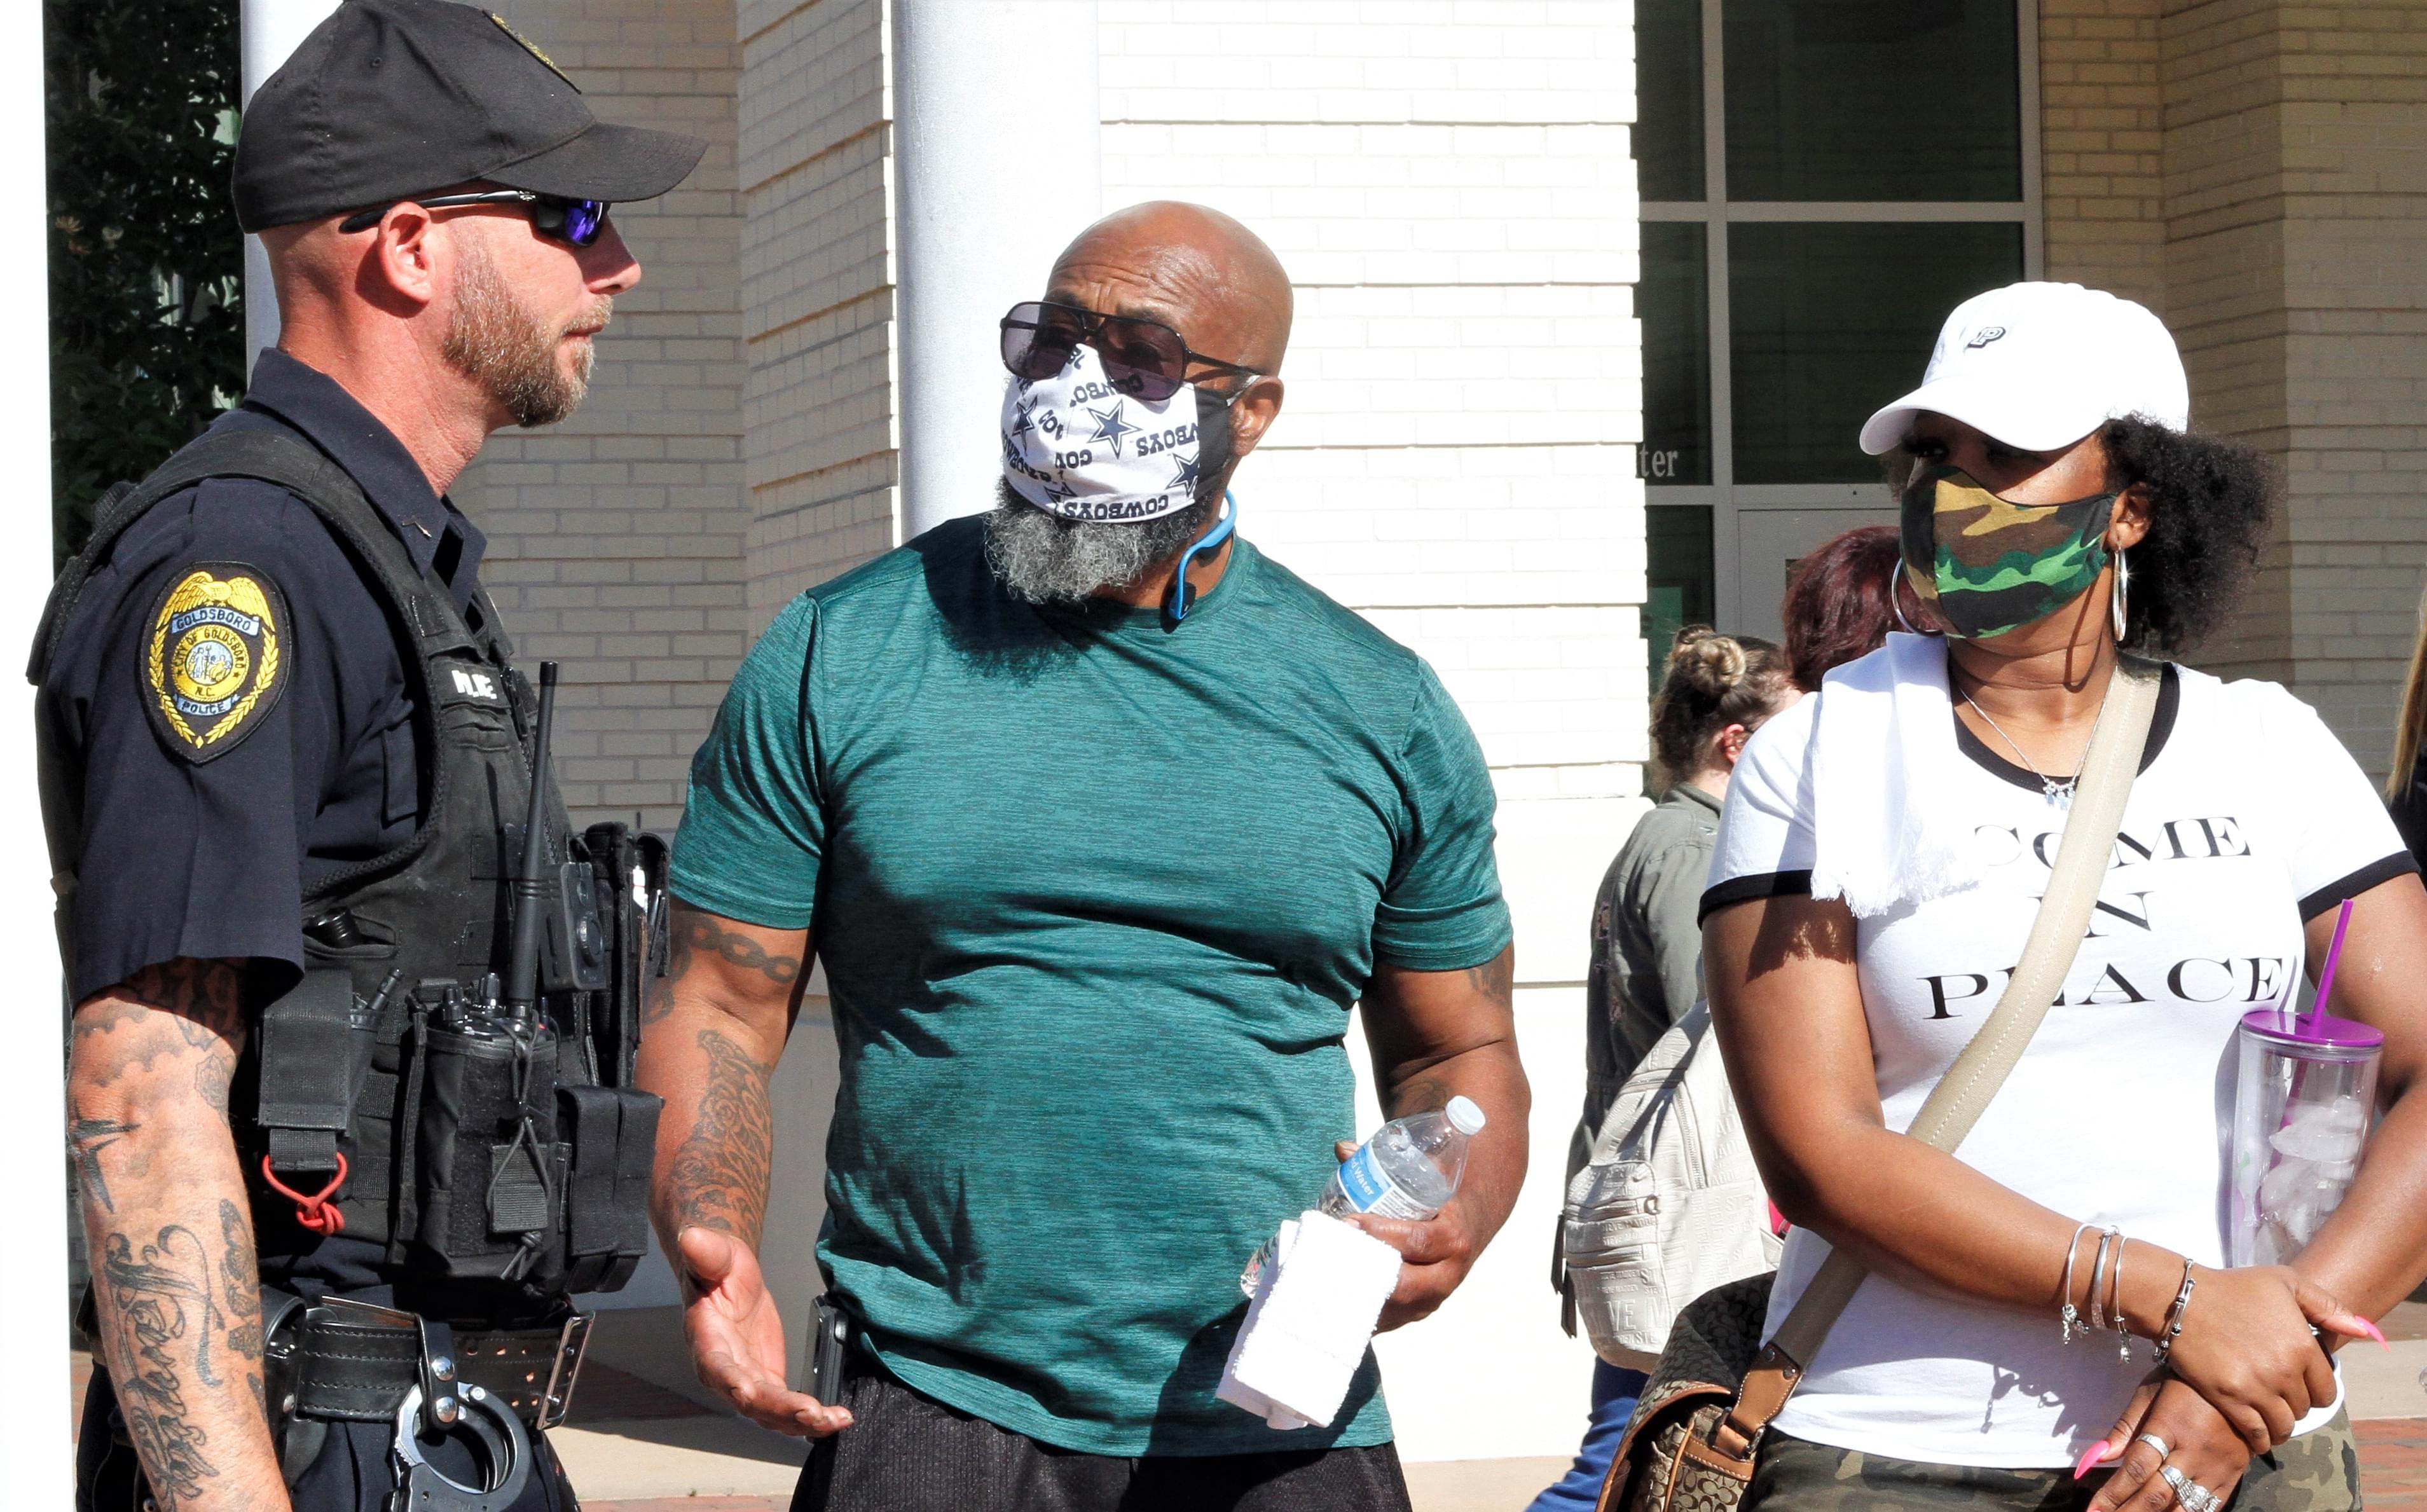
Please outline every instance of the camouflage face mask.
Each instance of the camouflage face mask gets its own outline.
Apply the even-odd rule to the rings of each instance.
[[[1907,580],[1956,637],[1969,639],[1999,635],[2049,615],[2093,584],[2109,559],[2103,538],[2118,495],[2109,492],[2055,505],[2015,504],[1995,495],[1959,468],[1942,464],[1921,470],[1909,483],[1901,498],[1901,551]]]

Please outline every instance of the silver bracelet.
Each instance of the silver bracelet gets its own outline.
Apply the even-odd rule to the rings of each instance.
[[[2110,1298],[2111,1325],[2118,1337],[2119,1360],[2127,1365],[2130,1361],[2130,1345],[2132,1337],[2126,1327],[2122,1298],[2123,1272],[2126,1249],[2129,1241],[2119,1234],[2116,1244]]]
[[[2192,1261],[2186,1258],[2180,1288],[2168,1311],[2155,1342],[2155,1358],[2159,1365],[2165,1362],[2182,1331],[2186,1312],[2195,1283]]]
[[[2101,1303],[2110,1247],[2120,1236],[2120,1230],[2113,1227],[2101,1228],[2098,1249],[2094,1260],[2090,1287],[2090,1327],[2092,1331],[2104,1331],[2108,1325],[2104,1317]]]
[[[2080,1311],[2073,1301],[2073,1287],[2078,1242],[2083,1233],[2091,1231],[2095,1226],[2090,1223],[2077,1226],[2069,1243],[2061,1291],[2061,1341],[2067,1344],[2071,1343],[2076,1328],[2081,1325]]]

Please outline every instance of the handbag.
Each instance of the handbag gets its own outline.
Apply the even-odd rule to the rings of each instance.
[[[1747,1277],[1709,1292],[1684,1309],[1621,1441],[1597,1504],[1597,1512],[1734,1512],[1749,1488],[1761,1438],[1782,1409],[1866,1273],[1861,1263],[1838,1249],[1830,1256],[1767,1343],[1760,1340],[1774,1274]],[[1940,1150],[1955,1150],[2018,1062],[2060,992],[2088,929],[2158,699],[2161,668],[2142,658],[2120,656],[2109,692],[2093,730],[2050,879],[2020,962],[1993,1012],[1935,1086],[1906,1133]]]

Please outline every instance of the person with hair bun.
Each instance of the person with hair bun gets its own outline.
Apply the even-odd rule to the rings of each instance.
[[[1565,1179],[1571,1181],[1588,1161],[1604,1119],[1630,1071],[1700,997],[1701,935],[1697,915],[1731,773],[1753,730],[1801,696],[1779,645],[1695,625],[1678,632],[1652,708],[1651,731],[1657,776],[1667,789],[1660,802],[1640,819],[1603,878],[1592,913],[1586,1023],[1587,1094],[1583,1114],[1571,1143]],[[1570,1512],[1591,1507],[1645,1375],[1597,1359],[1588,1433],[1567,1477],[1539,1496],[1530,1512]]]
[[[2427,1276],[2417,1202],[2427,1170],[2427,889],[2366,775],[2313,709],[2275,683],[2222,680],[2168,660],[2224,624],[2266,539],[2274,478],[2250,447],[2190,430],[2190,384],[2173,336],[2147,309],[2078,285],[2024,283],[1974,297],[1948,316],[1920,387],[1874,415],[1860,443],[1889,461],[1910,620],[1928,634],[1893,634],[1751,740],[1730,784],[1702,909],[1710,1019],[1766,1189],[1791,1224],[1761,1338],[1792,1367],[1784,1399],[1761,1394],[1742,1512],[1943,1506],[2087,1512],[2336,1512],[2359,1506],[2356,1462],[2334,1354]],[[2239,1026],[2251,1012],[2301,1008],[2331,938],[2342,951],[2330,1010],[2382,1035],[2374,1129],[2341,1203],[2286,1264],[2231,1262],[2228,1179]],[[2075,789],[2111,688],[2152,708],[2112,844],[2092,846],[2099,886],[2087,932],[2061,941],[2071,966],[2035,1031],[2000,1044],[2012,1074],[1949,1151],[1910,1130],[2022,967],[2076,809]],[[1840,1248],[1861,1267],[1850,1293],[1815,1279]],[[1780,1330],[1807,1294],[1818,1298],[1784,1343]],[[1804,1328],[1844,1298],[1816,1345]]]

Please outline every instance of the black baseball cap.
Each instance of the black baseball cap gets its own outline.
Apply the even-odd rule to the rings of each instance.
[[[234,191],[239,225],[246,233],[380,206],[475,180],[561,197],[627,203],[656,198],[673,188],[696,166],[708,143],[691,136],[598,122],[564,73],[496,13],[445,0],[345,0],[256,91],[244,113],[235,156]]]

